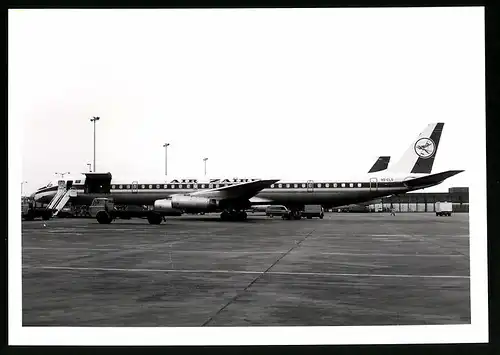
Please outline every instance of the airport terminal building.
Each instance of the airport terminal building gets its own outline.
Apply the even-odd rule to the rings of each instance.
[[[383,198],[374,204],[369,205],[369,209],[372,211],[377,211],[381,210],[386,211],[394,208],[396,212],[435,212],[435,202],[452,202],[453,212],[469,212],[469,191],[468,187],[452,187],[446,192],[419,192],[409,193]]]

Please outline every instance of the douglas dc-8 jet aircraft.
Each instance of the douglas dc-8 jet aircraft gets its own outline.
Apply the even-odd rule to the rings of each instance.
[[[189,213],[204,212],[221,212],[222,220],[245,220],[247,215],[244,211],[253,205],[264,205],[277,204],[287,206],[295,219],[299,219],[304,205],[311,204],[329,205],[333,207],[365,202],[381,197],[404,193],[440,184],[445,180],[464,170],[451,170],[431,175],[432,168],[437,151],[444,123],[434,123],[428,125],[425,129],[410,146],[399,161],[387,169],[356,178],[334,178],[327,180],[284,181],[277,179],[264,180],[256,179],[231,180],[227,179],[213,179],[209,181],[200,181],[192,179],[176,180],[167,183],[163,181],[111,181],[111,174],[87,173],[82,178],[59,181],[73,192],[69,198],[76,204],[90,204],[95,197],[112,197],[116,204],[133,205],[153,205],[154,207],[148,220],[151,224],[161,224],[162,216],[181,211]],[[63,194],[56,185],[50,184],[38,190],[33,196],[38,201],[48,203],[59,193]],[[98,222],[103,223],[112,222],[105,219]]]

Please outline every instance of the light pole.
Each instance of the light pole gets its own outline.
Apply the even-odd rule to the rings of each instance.
[[[94,173],[96,170],[96,121],[97,121],[101,118],[99,117],[94,117],[89,120],[94,123],[94,154],[93,165]]]
[[[87,163],[87,165],[89,168],[89,172],[92,172],[91,165],[91,163]]]
[[[165,149],[165,176],[167,176],[167,149],[170,144],[169,143],[165,143],[163,146]]]
[[[71,173],[69,172],[60,173],[56,172],[55,174],[57,175],[61,175],[61,179],[64,179],[64,175],[69,174]]]
[[[27,183],[27,181],[22,181],[21,184],[21,198],[23,195],[23,184]]]
[[[206,177],[206,162],[208,159],[209,158],[205,158],[203,159],[204,163],[204,174]]]

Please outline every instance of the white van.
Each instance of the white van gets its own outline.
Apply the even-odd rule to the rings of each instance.
[[[321,219],[323,219],[324,215],[324,210],[322,206],[320,205],[305,205],[304,207],[304,211],[302,212],[302,216],[307,218],[310,219],[313,217],[317,217]]]

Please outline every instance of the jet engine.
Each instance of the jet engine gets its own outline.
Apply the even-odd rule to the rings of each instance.
[[[178,209],[197,210],[209,210],[217,206],[217,202],[215,199],[211,199],[202,197],[189,196],[183,195],[175,195],[171,197],[171,206]]]
[[[163,199],[161,200],[156,200],[154,203],[154,210],[163,214],[170,214],[177,215],[181,213],[182,211],[173,207],[172,205],[172,201],[168,199]]]

